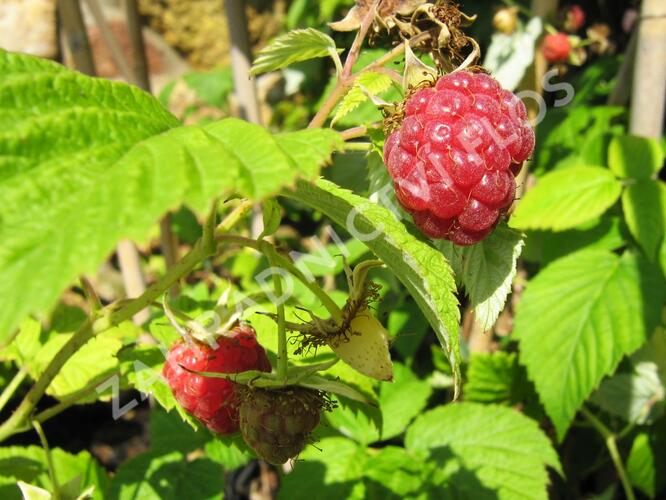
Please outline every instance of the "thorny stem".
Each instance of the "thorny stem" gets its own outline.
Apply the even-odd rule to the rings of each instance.
[[[146,289],[142,295],[129,301],[120,304],[112,304],[95,314],[91,315],[69,339],[53,358],[40,377],[26,395],[15,411],[0,427],[0,443],[21,430],[23,425],[28,419],[49,385],[67,361],[86,343],[95,336],[131,318],[138,312],[151,304],[182,277],[189,273],[195,266],[205,259],[213,255],[216,249],[204,244],[204,240],[200,239],[188,254],[177,263],[159,280]],[[228,231],[240,217],[239,213],[246,213],[250,204],[241,204],[218,226],[218,233]]]
[[[307,128],[315,128],[323,125],[335,106],[342,98],[353,84],[355,78],[352,74],[353,67],[359,56],[363,42],[372,23],[377,6],[381,0],[375,0],[373,4],[364,17],[351,47],[347,55],[343,69],[339,77],[335,87],[322,106],[315,115],[309,124]]]
[[[276,306],[277,318],[278,347],[277,352],[277,374],[279,379],[286,382],[288,365],[287,338],[285,320],[285,313],[284,302],[282,299],[283,294],[282,281],[282,276],[278,273],[273,273],[273,280],[275,292],[278,299]],[[262,240],[260,247],[267,258],[271,266],[276,267],[277,263],[275,247],[268,243]]]
[[[345,61],[342,73],[342,77],[345,78],[351,76],[354,65],[359,56],[363,42],[372,23],[378,6],[381,0],[375,0],[370,8],[362,20],[358,31]]]
[[[599,433],[604,439],[610,455],[615,467],[624,490],[626,496],[628,500],[635,500],[635,496],[623,464],[617,445],[616,440],[617,436],[600,420],[584,407],[580,410],[582,414]]]
[[[49,475],[52,485],[52,500],[58,500],[61,498],[60,493],[60,486],[58,482],[53,461],[48,442],[40,423],[34,420],[32,423],[40,439],[40,441],[44,450],[47,462]]]

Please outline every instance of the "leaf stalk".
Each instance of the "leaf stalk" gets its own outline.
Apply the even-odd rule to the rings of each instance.
[[[626,496],[628,500],[635,500],[635,496],[628,477],[621,457],[617,445],[617,435],[612,431],[597,417],[590,411],[583,407],[581,413],[599,433],[604,440],[619,477]]]

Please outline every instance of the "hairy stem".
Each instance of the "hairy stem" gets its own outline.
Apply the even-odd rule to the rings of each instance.
[[[345,141],[356,138],[365,137],[368,130],[366,126],[356,126],[358,127],[349,128],[339,133]]]
[[[626,496],[628,500],[635,500],[635,496],[633,491],[617,446],[616,440],[617,436],[599,419],[590,411],[583,407],[581,413],[599,433],[603,438],[615,467]]]
[[[362,45],[366,37],[368,31],[373,22],[377,7],[381,0],[375,0],[363,19],[345,61],[342,73],[342,78],[346,78],[352,75],[353,66],[359,57]]]
[[[372,6],[366,14],[362,21],[359,29],[348,54],[345,61],[344,66],[335,87],[322,106],[317,112],[309,124],[307,128],[315,128],[323,125],[335,106],[353,85],[354,77],[352,74],[353,67],[360,54],[361,47],[374,18],[375,9],[380,0],[375,0]]]
[[[283,294],[282,279],[280,273],[273,273],[273,282],[276,296],[278,297],[278,302],[276,303],[277,321],[278,346],[277,353],[277,374],[279,379],[286,382],[287,378],[288,361],[287,342],[284,301],[282,299]],[[276,256],[277,253],[272,245],[264,241],[260,246],[272,267],[278,267]]]

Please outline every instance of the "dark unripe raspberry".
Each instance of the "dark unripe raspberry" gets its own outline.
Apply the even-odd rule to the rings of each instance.
[[[270,390],[264,389],[250,389],[243,394],[240,409],[240,429],[245,442],[263,459],[269,463],[279,465],[299,454],[307,443],[310,434],[319,423],[321,411],[325,404],[324,396],[319,391],[298,387],[290,387],[283,389]]]
[[[264,349],[257,341],[255,332],[250,326],[242,325],[217,338],[217,347],[213,349],[208,345],[193,341],[189,344],[181,340],[174,344],[169,351],[163,370],[163,374],[177,401],[182,407],[214,432],[221,434],[232,434],[238,431],[239,425],[238,411],[239,401],[237,392],[239,385],[221,378],[207,377],[186,371],[229,373],[238,373],[251,370],[270,372],[271,366]]]
[[[546,60],[551,63],[564,62],[568,60],[571,49],[571,44],[567,35],[563,33],[557,33],[555,34],[549,34],[544,37],[542,48],[542,51]]]
[[[524,105],[517,96],[502,88],[494,78],[486,74],[459,71],[441,77],[434,87],[417,90],[405,103],[405,116],[401,126],[387,137],[384,149],[384,160],[393,179],[397,198],[403,208],[412,214],[415,223],[423,233],[432,238],[448,239],[459,245],[471,245],[486,237],[513,203],[516,189],[515,178],[527,158],[532,154],[535,139]]]

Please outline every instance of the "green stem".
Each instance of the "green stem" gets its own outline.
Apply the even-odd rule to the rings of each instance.
[[[196,243],[192,250],[171,268],[167,272],[161,279],[146,289],[142,295],[120,306],[113,304],[95,314],[91,315],[71,337],[55,355],[40,377],[26,395],[23,400],[14,412],[0,427],[0,443],[17,432],[24,430],[24,424],[28,419],[49,385],[64,365],[78,349],[95,336],[131,318],[137,313],[151,304],[182,277],[189,273],[198,263],[215,254],[216,246],[210,244],[210,237],[207,235]],[[222,222],[218,228],[217,234],[227,231],[237,223],[241,216],[251,208],[251,204],[244,202],[231,212]]]
[[[356,138],[364,137],[367,135],[368,129],[366,126],[356,126],[358,127],[353,127],[340,132],[340,134],[345,141]]]
[[[282,277],[277,273],[273,273],[273,282],[276,295],[281,300],[276,304],[277,320],[278,346],[277,353],[277,375],[280,380],[286,381],[287,377],[288,362],[287,339],[285,320],[285,312],[284,303],[281,299],[283,294]],[[272,267],[277,267],[276,251],[272,245],[264,241],[261,247],[269,262]]]
[[[626,496],[628,500],[635,500],[635,496],[633,491],[617,446],[616,439],[617,436],[597,417],[583,406],[580,411],[585,418],[590,422],[604,439],[608,450],[617,472]]]
[[[347,151],[364,151],[366,152],[372,150],[372,144],[364,142],[346,142],[343,148]]]
[[[27,375],[27,368],[24,364],[18,371],[4,390],[0,396],[0,411],[5,407]]]
[[[274,257],[277,265],[287,270],[300,281],[318,298],[334,320],[338,323],[342,323],[343,317],[342,311],[326,292],[321,288],[315,280],[309,280],[296,266],[290,258],[284,256],[275,249]],[[221,243],[235,243],[261,251],[260,244],[255,240],[245,237],[235,235],[217,234],[217,241]],[[265,241],[261,244],[271,244]]]
[[[49,475],[52,485],[52,500],[60,500],[60,486],[58,482],[52,457],[49,445],[44,432],[39,422],[33,421],[32,423],[39,437],[46,456]]]
[[[108,375],[104,377],[95,379],[84,387],[61,401],[57,404],[44,410],[33,417],[33,422],[43,423],[59,414],[96,391],[97,387],[106,380],[108,379]]]

